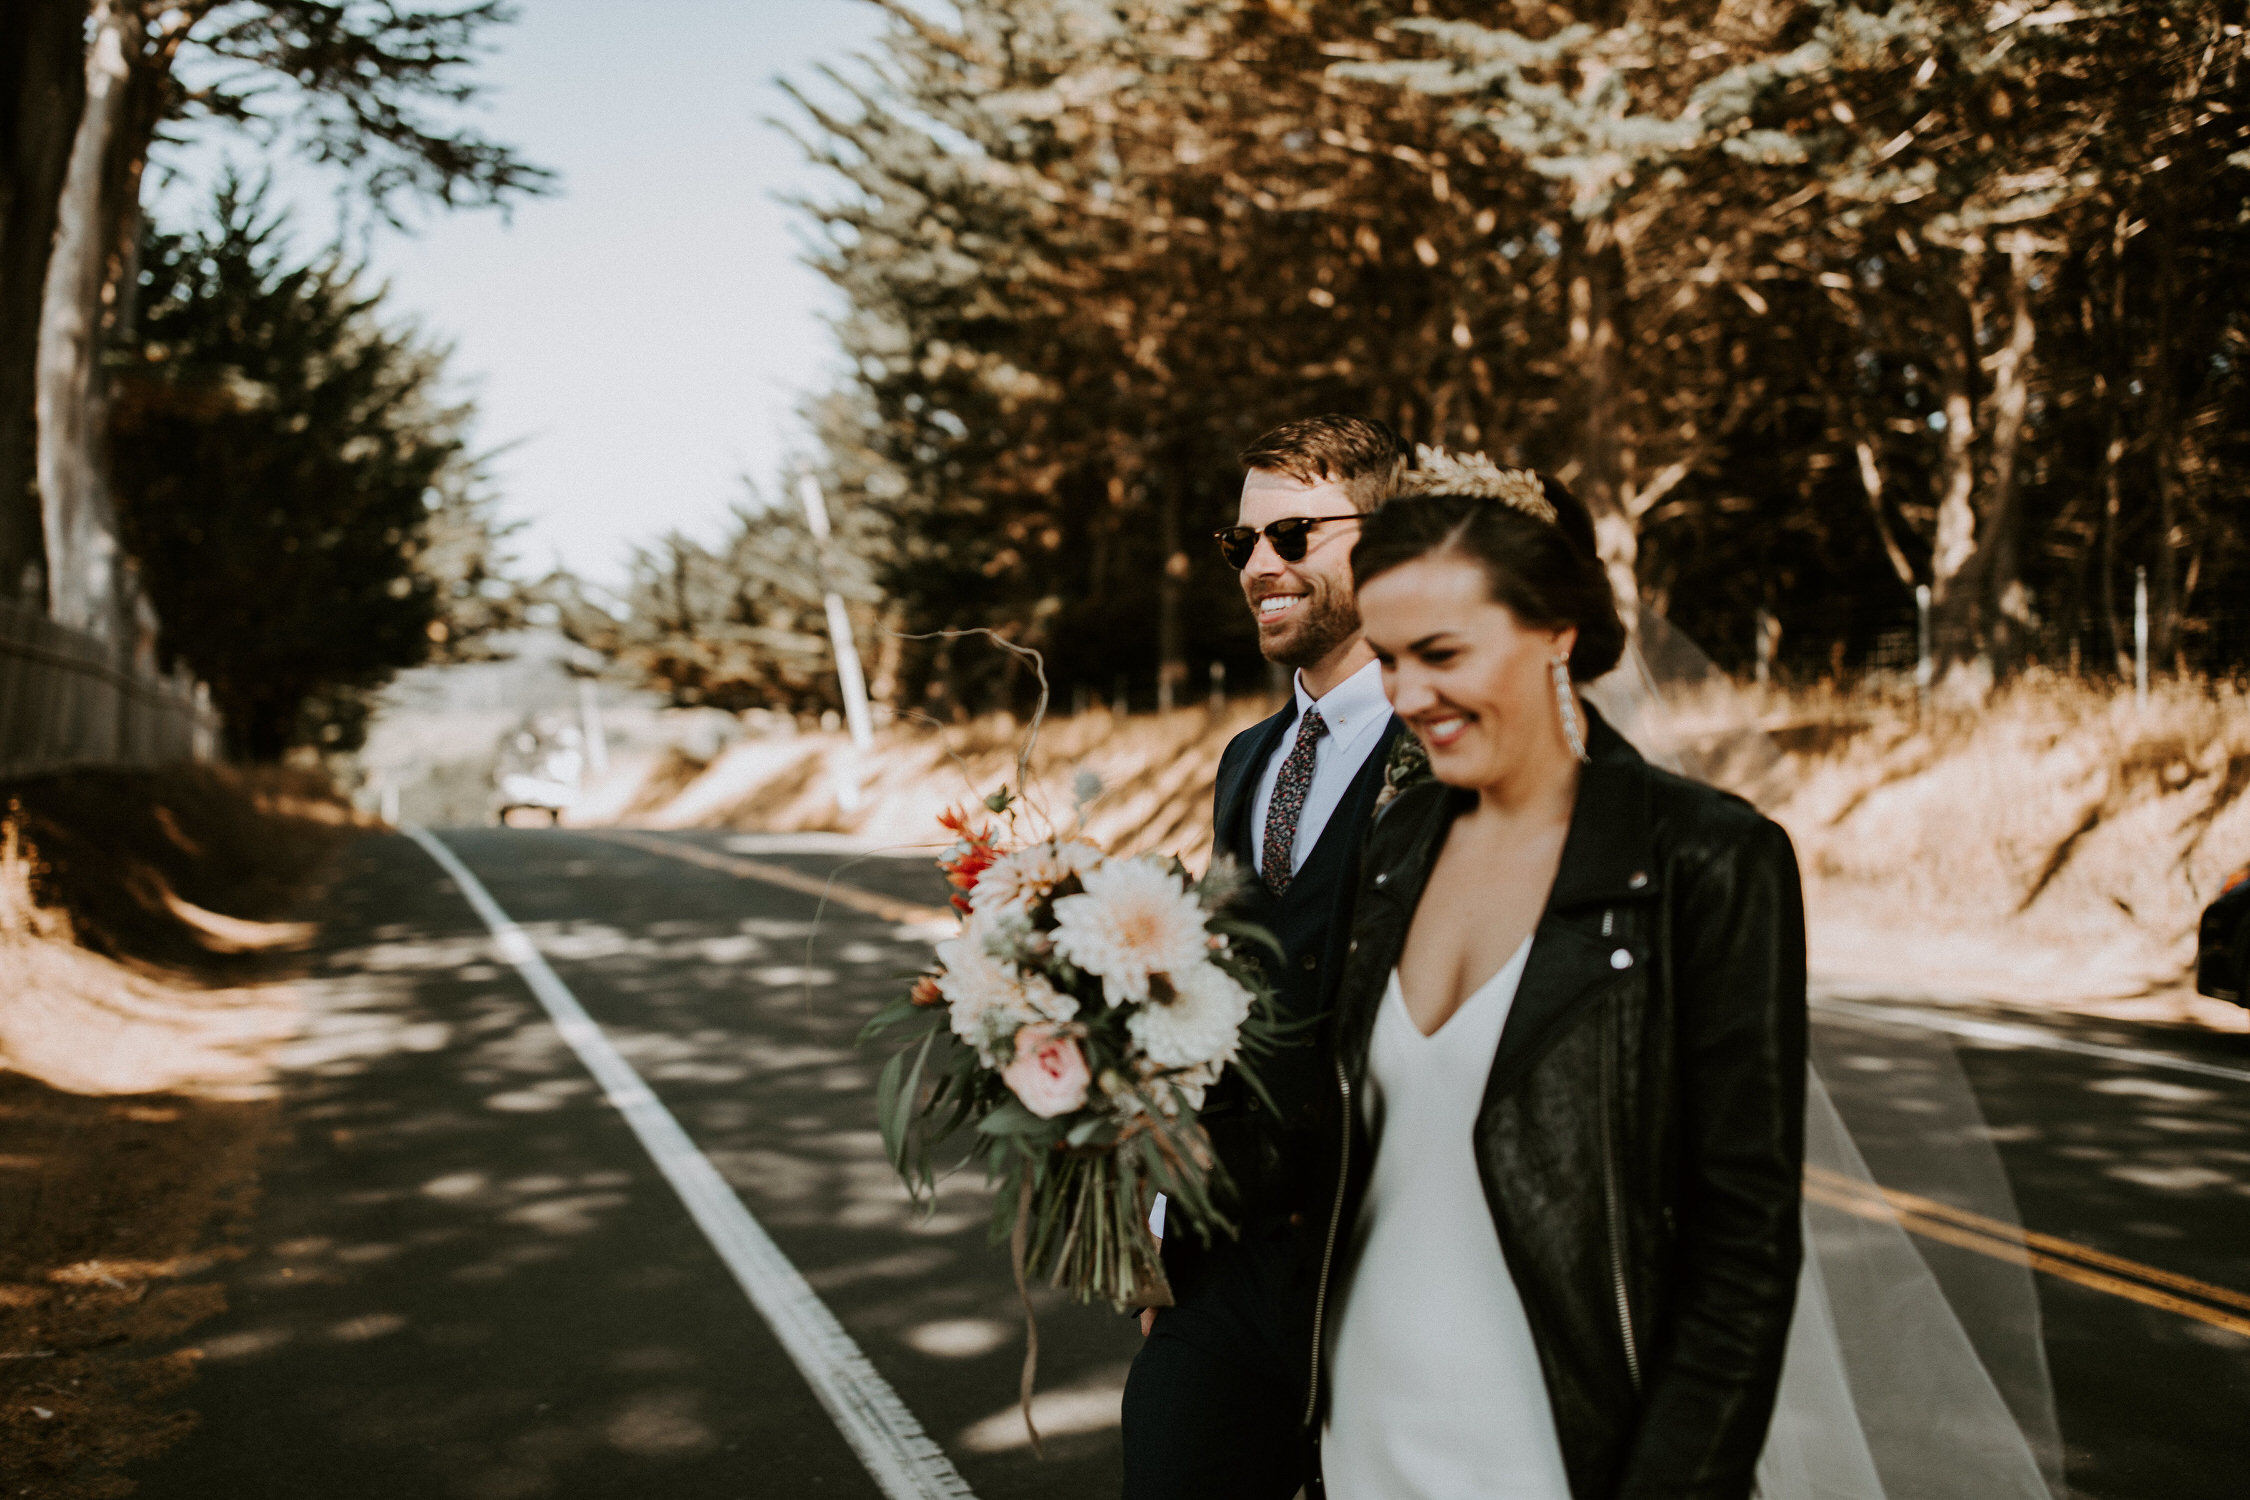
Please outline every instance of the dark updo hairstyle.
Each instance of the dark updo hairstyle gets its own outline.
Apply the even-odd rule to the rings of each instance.
[[[1487,579],[1490,595],[1527,627],[1552,630],[1575,626],[1577,633],[1569,661],[1571,679],[1584,683],[1602,676],[1619,662],[1627,639],[1607,574],[1599,559],[1591,513],[1557,478],[1537,476],[1554,520],[1539,518],[1498,498],[1445,486],[1417,494],[1412,473],[1403,492],[1365,520],[1353,556],[1354,588],[1364,588],[1374,577],[1430,554],[1455,553],[1479,564]]]

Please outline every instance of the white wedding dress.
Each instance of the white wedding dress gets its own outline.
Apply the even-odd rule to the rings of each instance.
[[[1327,1492],[1336,1500],[1572,1500],[1536,1345],[1495,1235],[1472,1148],[1474,1119],[1530,949],[1528,938],[1498,973],[1469,995],[1433,1034],[1423,1035],[1410,1016],[1394,969],[1373,1030],[1368,1062],[1370,1104],[1379,1098],[1383,1128],[1353,1248],[1354,1273],[1341,1298],[1332,1366],[1332,1416],[1320,1449]]]

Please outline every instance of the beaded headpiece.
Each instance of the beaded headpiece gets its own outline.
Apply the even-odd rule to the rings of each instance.
[[[1532,518],[1549,523],[1557,521],[1557,512],[1547,497],[1538,474],[1528,469],[1504,469],[1483,453],[1455,454],[1441,447],[1417,444],[1415,467],[1403,475],[1396,493],[1401,497],[1420,495],[1461,495],[1495,501]]]

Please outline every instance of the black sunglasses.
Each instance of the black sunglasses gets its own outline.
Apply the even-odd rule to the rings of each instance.
[[[1362,516],[1353,514],[1333,517],[1291,517],[1278,520],[1260,528],[1238,525],[1215,531],[1213,535],[1225,560],[1238,571],[1248,564],[1261,534],[1271,543],[1277,556],[1284,562],[1295,563],[1304,559],[1313,527],[1331,522],[1363,520]]]

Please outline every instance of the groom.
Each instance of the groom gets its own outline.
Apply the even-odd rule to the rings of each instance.
[[[1349,564],[1361,517],[1387,500],[1405,467],[1400,439],[1381,422],[1332,414],[1284,424],[1248,447],[1237,525],[1218,534],[1256,620],[1262,654],[1294,670],[1292,703],[1229,743],[1216,774],[1214,854],[1229,854],[1256,877],[1244,916],[1275,934],[1284,957],[1266,964],[1283,1021],[1310,1019],[1328,1011],[1343,953],[1357,862],[1399,723],[1391,714],[1372,652],[1361,635]],[[1325,1027],[1307,1027],[1258,1066],[1275,1111],[1269,1111],[1231,1069],[1212,1090],[1203,1117],[1239,1198],[1232,1210],[1242,1236],[1205,1245],[1185,1231],[1165,1237],[1164,1258],[1176,1305],[1143,1315],[1145,1338],[1127,1381],[1123,1412],[1125,1500],[1289,1500],[1311,1476],[1306,1410],[1314,1329],[1313,1290],[1332,1212],[1332,1188],[1317,1168],[1334,1125],[1332,1060]]]

